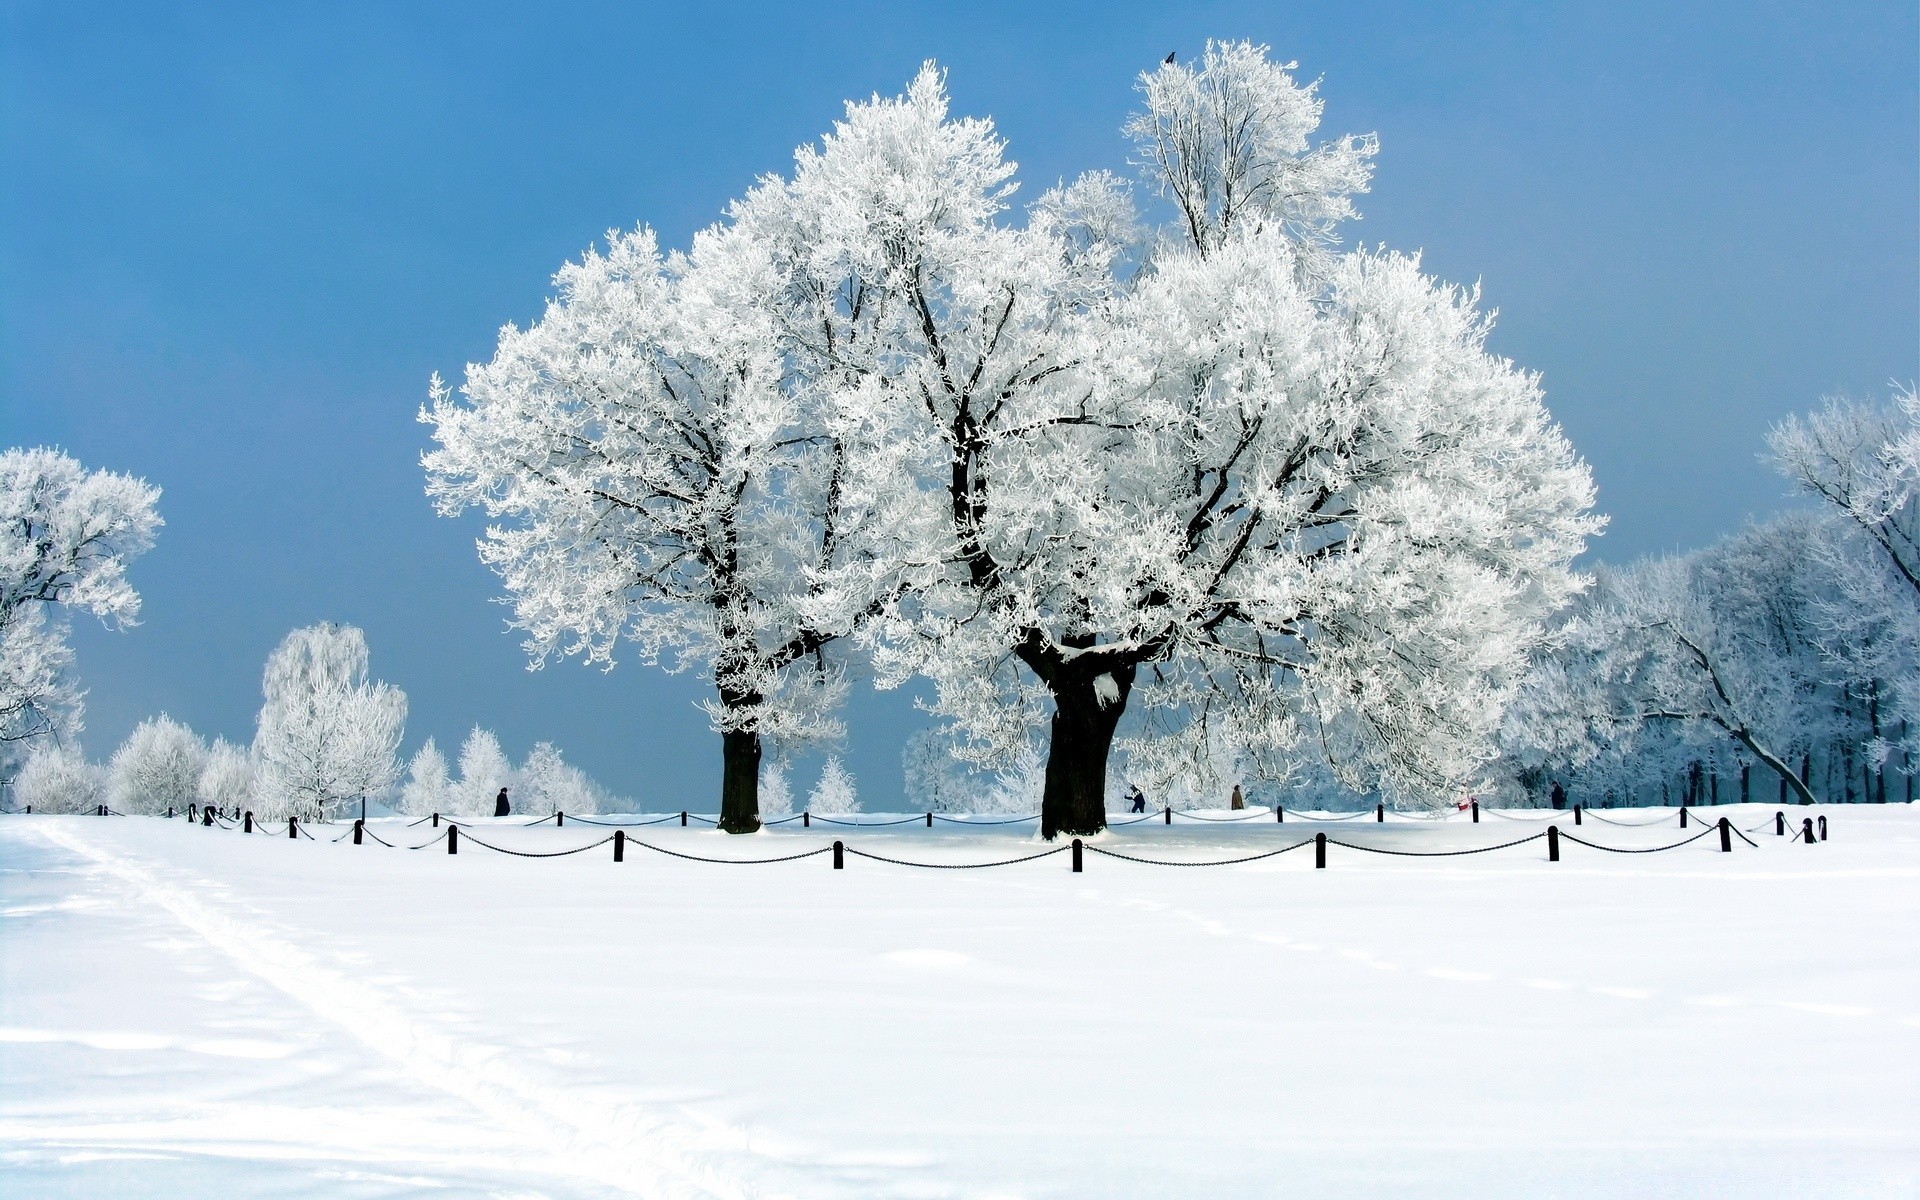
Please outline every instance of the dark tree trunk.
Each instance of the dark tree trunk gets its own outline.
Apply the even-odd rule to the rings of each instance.
[[[1130,669],[1125,680],[1115,684],[1119,691],[1103,705],[1090,679],[1061,680],[1054,688],[1055,712],[1052,721],[1041,813],[1041,835],[1049,841],[1060,834],[1091,835],[1105,828],[1105,790],[1108,758],[1115,730],[1124,709],[1131,681]]]
[[[758,831],[761,825],[758,813],[758,782],[761,753],[760,739],[754,730],[723,732],[723,771],[719,828],[727,833],[749,833]]]

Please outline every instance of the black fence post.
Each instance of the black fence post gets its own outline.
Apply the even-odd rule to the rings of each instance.
[[[1167,826],[1171,824],[1171,810],[1170,806],[1164,806],[1163,811],[1164,822]]]
[[[1827,819],[1824,815],[1820,815],[1817,819],[1817,824],[1819,840],[1823,841],[1827,840]]]
[[[1284,823],[1284,807],[1276,803],[1275,810],[1277,823]]]
[[[1785,836],[1787,832],[1786,823],[1786,815],[1783,810],[1776,813],[1776,836]]]
[[[354,823],[353,830],[353,845],[363,845],[362,841],[364,824],[364,818],[357,818]]]
[[[201,823],[203,827],[213,827],[213,813],[211,807],[205,807],[201,809]]]
[[[555,810],[556,828],[564,827],[564,811]]]
[[[1688,809],[1684,802],[1680,809],[1679,816],[1679,827],[1683,829],[1688,828]]]
[[[810,828],[810,810],[804,810],[802,814],[803,824],[803,828]]]
[[[447,837],[448,855],[457,854],[458,838],[459,831],[457,826],[450,822]]]
[[[173,806],[169,806],[167,813],[167,819],[173,819],[175,812]]]
[[[1326,865],[1326,855],[1327,839],[1325,834],[1323,832],[1315,834],[1315,869],[1324,869]]]
[[[687,827],[688,823],[688,813],[684,809],[680,814],[680,823],[683,827]]]
[[[1802,832],[1803,838],[1805,844],[1814,844],[1816,839],[1814,833],[1813,822],[1811,818],[1806,818],[1803,822]]]
[[[1472,818],[1472,823],[1480,823],[1480,807],[1476,798],[1470,802]]]
[[[290,839],[297,839],[298,835],[297,818],[290,816],[288,820],[289,836]]]
[[[1081,873],[1083,869],[1083,845],[1081,839],[1074,838],[1071,845],[1072,873]]]
[[[190,823],[196,823],[199,818],[196,804],[190,803],[187,808],[187,818]]]
[[[617,863],[624,861],[624,853],[626,836],[624,830],[616,830],[613,840],[613,860]]]
[[[1575,825],[1579,826],[1583,824],[1583,805],[1577,804],[1573,806],[1573,817]]]
[[[1720,846],[1721,851],[1730,853],[1732,849],[1731,838],[1731,828],[1729,820],[1724,816],[1718,820],[1718,827]]]
[[[432,814],[432,827],[439,828],[440,820],[440,815],[437,811]]]
[[[249,809],[244,815],[243,820],[243,832],[250,833],[253,831],[253,815]]]
[[[1558,826],[1550,825],[1547,830],[1548,856],[1550,862],[1558,862],[1560,858]]]
[[[1376,808],[1376,823],[1384,823],[1384,803],[1377,803]]]
[[[844,843],[837,839],[833,844],[833,869],[838,870],[844,869]]]
[[[933,814],[929,811],[926,815],[926,828],[932,828],[933,824]]]

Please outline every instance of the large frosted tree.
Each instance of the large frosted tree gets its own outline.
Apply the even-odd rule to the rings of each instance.
[[[71,457],[52,449],[38,448],[0,452],[0,776],[8,775],[35,739],[70,739],[80,729],[81,695],[70,675],[72,655],[66,639],[68,613],[89,612],[115,628],[136,623],[141,602],[125,575],[127,562],[150,548],[161,522],[156,510],[159,491],[138,479],[104,470],[89,472]]]
[[[430,492],[444,514],[478,506],[498,521],[480,542],[481,557],[502,576],[535,663],[559,653],[610,666],[623,641],[645,662],[703,670],[715,690],[705,708],[722,741],[721,827],[733,833],[758,829],[757,787],[763,737],[802,741],[839,736],[834,711],[844,692],[841,671],[826,655],[853,617],[818,600],[814,573],[842,560],[850,511],[837,432],[788,382],[776,328],[758,299],[774,282],[767,244],[726,225],[699,234],[690,253],[662,256],[651,231],[609,234],[607,247],[561,269],[545,316],[525,330],[507,326],[492,361],[470,367],[459,399],[439,385],[424,415],[440,447],[425,457]]]
[[[1035,721],[1051,722],[1041,828],[1048,835],[1102,828],[1108,759],[1122,715],[1138,697],[1150,716],[1133,748],[1144,759],[1195,758],[1220,733],[1260,752],[1271,772],[1306,741],[1356,779],[1435,796],[1484,761],[1503,698],[1544,618],[1579,588],[1567,566],[1593,528],[1591,482],[1541,405],[1538,379],[1484,349],[1489,324],[1470,293],[1434,281],[1403,255],[1332,251],[1332,225],[1367,178],[1368,139],[1310,144],[1319,102],[1254,46],[1212,46],[1198,68],[1165,68],[1143,80],[1150,112],[1134,125],[1151,180],[1177,198],[1178,220],[1143,236],[1120,181],[1096,174],[1040,197],[1018,227],[1006,221],[1012,170],[988,121],[950,119],[939,73],[926,68],[902,97],[855,105],[818,148],[801,152],[792,180],[767,180],[737,208],[740,223],[775,245],[781,288],[770,293],[797,368],[848,430],[854,485],[872,493],[904,585],[865,634],[887,683],[925,674],[937,684],[937,709],[973,734],[978,753],[1005,753]],[[870,574],[858,573],[843,604],[869,598]]]

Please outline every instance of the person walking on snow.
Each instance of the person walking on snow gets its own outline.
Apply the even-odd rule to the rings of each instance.
[[[502,786],[497,795],[494,816],[503,817],[510,815],[510,808],[507,789]]]
[[[1552,784],[1550,795],[1551,806],[1556,810],[1561,810],[1566,807],[1567,795],[1559,781],[1555,780]]]
[[[1131,802],[1129,811],[1133,813],[1144,813],[1146,809],[1146,798],[1137,785],[1129,785],[1128,796]]]
[[[1240,785],[1236,784],[1233,789],[1230,801],[1230,808],[1233,810],[1243,810],[1245,806],[1243,794]]]

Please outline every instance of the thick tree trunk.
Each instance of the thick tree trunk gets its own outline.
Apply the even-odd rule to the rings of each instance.
[[[758,733],[750,730],[723,732],[723,771],[719,828],[727,833],[749,833],[759,831],[761,824],[758,814],[758,785],[761,749]]]
[[[1062,681],[1054,690],[1055,711],[1052,721],[1041,813],[1041,836],[1050,841],[1061,833],[1077,836],[1091,835],[1105,828],[1105,793],[1107,764],[1115,729],[1124,710],[1131,679],[1120,682],[1109,681],[1105,703],[1091,680]]]

